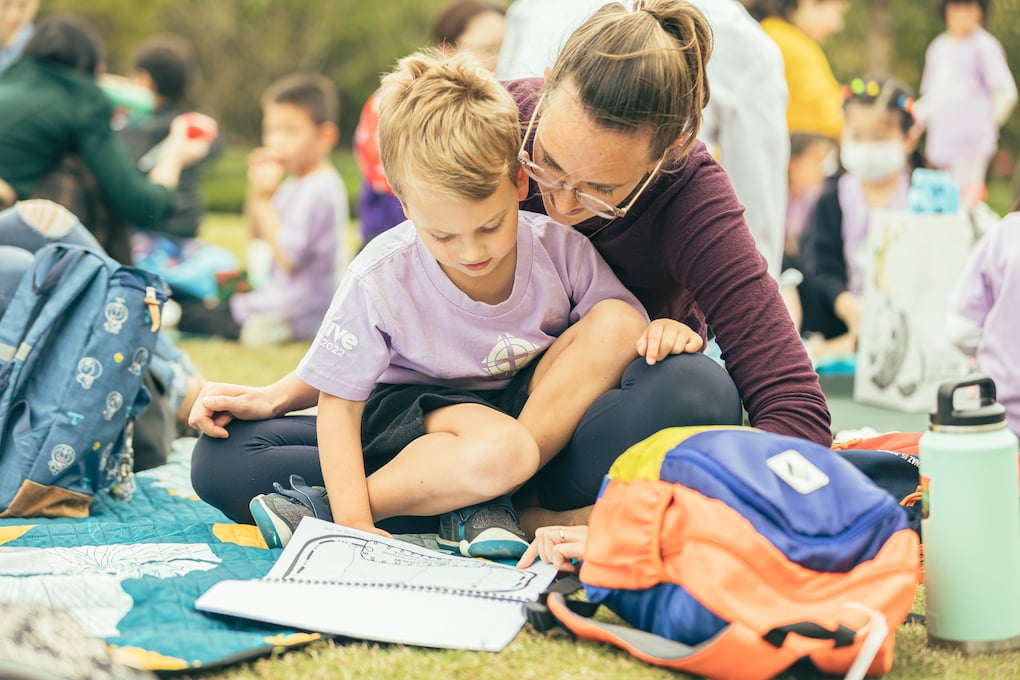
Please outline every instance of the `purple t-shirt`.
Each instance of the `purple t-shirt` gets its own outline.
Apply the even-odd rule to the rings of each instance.
[[[625,286],[637,296],[653,318],[673,317],[704,335],[710,325],[721,348],[726,367],[738,390],[752,426],[778,433],[803,437],[827,445],[831,444],[830,416],[818,378],[771,276],[744,219],[727,174],[700,142],[684,160],[668,167],[637,200],[629,214],[608,224],[596,217],[573,227],[582,233],[591,235],[592,242]],[[523,129],[532,114],[543,83],[540,78],[504,82],[518,104]],[[538,186],[533,180],[521,208],[545,213]],[[526,140],[527,151],[533,152],[533,138]],[[677,389],[699,389],[677,385]]]
[[[364,401],[377,383],[442,385],[467,390],[500,389],[600,300],[613,298],[626,301],[645,315],[639,301],[625,289],[585,236],[546,217],[521,211],[518,222],[517,255],[514,287],[508,299],[495,305],[473,300],[454,285],[422,242],[409,220],[373,239],[352,262],[333,299],[317,337],[296,370],[299,378],[322,392],[354,401]]]
[[[1013,82],[1002,45],[984,29],[978,29],[967,37],[955,38],[944,32],[934,39],[927,49],[920,91],[931,113],[927,122],[927,156],[934,165],[944,167],[960,160],[987,158],[994,154],[999,133],[992,109],[992,91]]]
[[[1017,313],[1017,302],[1020,298],[1020,213],[1012,213],[991,229],[976,246],[964,271],[951,294],[948,303],[948,310],[965,318],[981,329],[976,354],[979,369],[995,381],[998,401],[1006,408],[1008,425],[1013,432],[1020,433],[1020,319]]]
[[[279,246],[294,268],[289,274],[274,262],[266,282],[255,291],[231,296],[230,303],[231,314],[238,323],[243,323],[254,314],[272,314],[286,318],[296,339],[312,338],[329,304],[336,286],[338,268],[347,261],[347,241],[340,236],[345,233],[349,214],[345,187],[339,174],[332,168],[324,168],[300,178],[290,177],[283,182],[272,197],[272,204],[279,217],[281,226],[277,236]]]

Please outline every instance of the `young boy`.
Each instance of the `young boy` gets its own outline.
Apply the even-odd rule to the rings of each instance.
[[[595,398],[618,385],[625,368],[642,351],[651,363],[673,352],[697,351],[702,341],[690,328],[666,319],[649,326],[643,309],[581,233],[533,213],[518,213],[518,201],[527,196],[528,182],[518,160],[521,138],[515,102],[490,73],[463,57],[425,51],[403,59],[396,70],[384,78],[380,92],[380,151],[386,175],[409,220],[373,239],[351,264],[312,346],[297,369],[297,377],[320,391],[317,422],[319,458],[334,522],[374,532],[377,520],[400,515],[440,515],[438,543],[469,556],[519,557],[528,546],[508,497],[560,451]],[[288,494],[267,494],[252,498],[250,509],[269,545],[285,544],[301,517],[312,513]]]
[[[117,132],[134,161],[142,163],[141,171],[147,172],[159,153],[151,153],[168,136],[171,123],[175,117],[186,111],[185,103],[194,68],[191,48],[185,40],[175,35],[161,35],[148,40],[135,51],[130,82],[152,93],[154,104],[154,113],[137,125],[130,125]],[[200,187],[202,161],[183,169],[176,189],[175,212],[161,224],[157,233],[181,239],[196,237],[204,212],[204,202]],[[219,142],[213,144],[207,160],[221,151]],[[137,260],[138,249],[141,244],[136,242],[133,246]]]
[[[266,282],[251,292],[233,295],[227,302],[211,307],[198,300],[182,304],[182,315],[178,326],[181,331],[215,334],[250,345],[268,345],[312,337],[329,305],[339,275],[349,258],[345,233],[349,214],[345,185],[329,159],[338,137],[337,119],[338,99],[334,84],[322,75],[291,75],[270,86],[263,98],[263,147],[251,151],[248,167],[249,186],[244,212],[253,237],[267,243],[273,257]]]

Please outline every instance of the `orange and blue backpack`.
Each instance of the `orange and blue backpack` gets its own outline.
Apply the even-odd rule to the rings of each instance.
[[[804,658],[825,673],[881,674],[892,666],[895,628],[907,618],[916,593],[919,553],[918,538],[898,501],[833,451],[802,439],[736,427],[664,429],[627,450],[611,467],[590,518],[588,539],[579,575],[588,603],[550,592],[545,605],[558,622],[581,638],[609,642],[650,663],[713,678],[771,678]],[[633,627],[611,624],[590,617],[597,605],[605,605]]]

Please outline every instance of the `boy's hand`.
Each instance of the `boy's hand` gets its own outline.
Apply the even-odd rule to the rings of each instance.
[[[271,151],[261,147],[253,150],[248,157],[248,173],[249,191],[263,198],[268,198],[273,194],[283,179],[285,172],[284,167]]]
[[[334,517],[334,522],[339,525],[365,532],[389,538],[393,538],[390,533],[378,528],[370,521],[346,521],[341,518]]]
[[[638,340],[636,348],[639,355],[645,357],[648,365],[653,365],[671,354],[688,353],[694,353],[699,351],[703,344],[702,338],[687,325],[671,319],[657,319],[652,321]]]

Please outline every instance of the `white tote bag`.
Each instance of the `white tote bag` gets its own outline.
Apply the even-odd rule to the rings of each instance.
[[[936,391],[940,383],[968,374],[967,357],[946,339],[943,329],[949,292],[964,269],[975,239],[975,232],[970,219],[963,213],[951,215],[920,214],[907,211],[877,209],[871,212],[868,240],[872,268],[865,279],[862,300],[863,305],[854,386],[855,400],[906,412],[922,412],[934,408]]]

